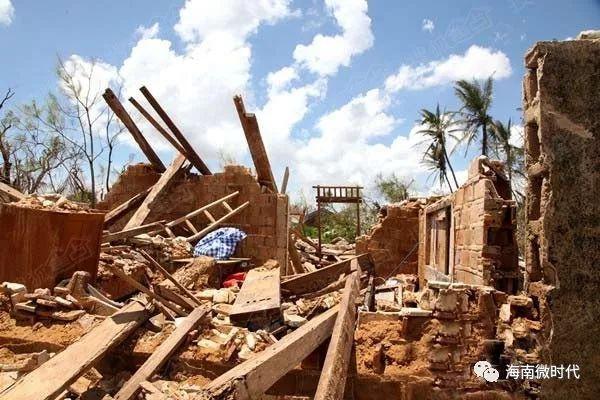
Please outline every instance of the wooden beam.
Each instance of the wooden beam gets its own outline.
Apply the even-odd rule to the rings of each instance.
[[[188,333],[197,327],[210,308],[203,306],[195,309],[191,314],[178,324],[176,329],[170,335],[152,354],[126,383],[122,387],[114,397],[114,400],[129,400],[134,398],[140,389],[140,383],[149,379],[168,359],[184,341]]]
[[[1,192],[18,201],[26,198],[26,196],[22,193],[16,189],[2,182],[0,182],[0,192]]]
[[[232,193],[212,202],[197,209],[189,213],[166,224],[167,227],[173,227],[202,213],[206,210],[215,206],[238,195],[240,191],[236,191]],[[216,222],[215,220],[210,222]]]
[[[42,365],[19,380],[1,396],[3,400],[47,400],[55,398],[88,369],[101,359],[106,353],[124,340],[143,322],[149,318],[149,313],[145,306],[138,302],[131,302],[122,309],[106,319],[88,333]]]
[[[202,389],[208,399],[216,400],[233,399],[240,400],[257,398],[264,393],[275,383],[289,371],[295,367],[330,336],[334,325],[339,306],[336,306],[314,318],[293,332],[287,335],[258,354],[215,379]]]
[[[360,279],[361,273],[358,262],[355,258],[352,262],[352,267],[356,270],[347,278],[339,310],[333,330],[330,342],[314,399],[317,400],[323,400],[342,399],[343,397],[352,348],[354,341],[354,335],[357,310],[355,305],[360,289]]]
[[[150,191],[146,198],[125,226],[124,229],[133,228],[142,225],[144,221],[150,213],[153,206],[157,198],[169,185],[180,170],[186,159],[184,155],[178,154]]]
[[[149,144],[135,123],[112,90],[108,88],[103,95],[103,97],[110,108],[128,130],[156,171],[161,172],[165,172],[165,166]]]
[[[289,168],[290,167],[286,166],[285,170],[281,187],[280,192],[282,194],[286,194],[289,176]]]
[[[117,232],[107,234],[103,236],[101,242],[104,243],[109,243],[115,241],[120,240],[139,235],[145,233],[151,232],[158,229],[161,230],[163,229],[165,221],[158,221],[136,227],[122,230]]]
[[[146,197],[150,193],[151,187],[134,196],[130,199],[119,205],[111,210],[105,215],[104,222],[104,227],[105,229],[111,226],[122,217],[130,211],[141,204]]]
[[[274,192],[278,191],[264,144],[255,114],[247,113],[241,96],[235,95],[234,101],[249,148],[255,167],[259,183],[263,184]]]
[[[144,250],[139,250],[143,257],[148,261],[156,268],[170,281],[183,293],[189,297],[192,302],[199,306],[201,305],[201,302],[186,288],[180,283],[164,268],[153,258]]]
[[[185,155],[188,160],[187,153],[178,141],[168,132],[145,110],[141,104],[136,101],[133,97],[130,97],[129,100],[134,106],[146,119],[175,149],[180,153]]]
[[[249,271],[247,275],[232,307],[229,317],[234,324],[246,326],[250,321],[258,321],[261,323],[269,323],[281,316],[280,274],[280,268],[270,270],[264,269],[253,269]]]
[[[190,144],[185,137],[157,101],[145,86],[140,88],[140,90],[146,99],[167,126],[184,149],[187,156],[192,165],[201,173],[205,175],[210,175],[211,173],[209,169]]]
[[[215,229],[222,223],[241,212],[241,211],[247,207],[251,202],[247,201],[230,212],[217,220],[213,223],[211,223],[206,227],[196,234],[195,234],[185,239],[189,242],[200,239],[201,238],[210,232]]]
[[[145,294],[152,299],[160,303],[174,312],[180,316],[184,317],[188,315],[187,313],[179,308],[174,304],[172,302],[153,292],[137,281],[124,273],[121,269],[115,266],[110,264],[104,265],[114,274],[126,282],[126,283]]]
[[[287,280],[281,284],[281,289],[290,294],[299,295],[318,290],[326,286],[330,283],[339,278],[340,275],[351,271],[351,261],[355,259],[359,261],[368,259],[368,252],[330,265],[312,272]]]

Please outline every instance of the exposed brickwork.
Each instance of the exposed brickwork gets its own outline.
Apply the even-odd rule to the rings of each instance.
[[[473,161],[470,167],[468,181],[454,193],[425,208],[421,213],[420,224],[419,270],[421,285],[426,280],[450,280],[472,284],[489,285],[508,292],[513,292],[517,289],[518,269],[517,257],[518,253],[515,237],[516,203],[510,199],[507,181],[503,177],[503,167],[501,163],[483,157]],[[447,212],[450,217],[446,224],[450,223],[447,241],[447,270],[432,267],[434,262],[432,252],[444,251],[436,248],[432,219],[439,219],[442,212]]]
[[[544,363],[557,364],[580,364],[582,380],[542,380],[541,396],[546,399],[562,399],[567,398],[588,399],[597,398],[600,388],[599,374],[600,300],[597,289],[600,282],[600,246],[598,241],[600,221],[600,123],[598,111],[600,107],[600,40],[577,40],[561,42],[539,42],[527,53],[525,60],[528,71],[524,80],[524,102],[526,161],[528,179],[527,196],[527,229],[526,258],[528,290],[539,306],[545,334],[537,339]]]
[[[520,390],[515,391],[505,379],[506,360],[503,341],[496,339],[499,309],[508,302],[509,296],[490,287],[440,283],[423,289],[418,295],[418,303],[421,309],[431,311],[430,316],[399,316],[395,314],[362,313],[355,336],[357,360],[357,371],[362,380],[370,376],[375,381],[396,382],[397,389],[404,395],[393,398],[422,399],[473,398],[480,399],[508,399],[527,398]],[[473,374],[473,365],[479,361],[489,361],[500,373],[500,381],[490,384]],[[378,385],[370,385],[370,396],[364,392],[355,398],[383,398],[385,386],[381,386],[382,393],[374,394]]]
[[[235,191],[240,191],[239,195],[228,202],[234,208],[249,200],[251,205],[234,217],[225,224],[239,228],[249,234],[238,250],[238,256],[254,258],[257,263],[262,263],[269,259],[277,259],[281,265],[287,265],[287,233],[288,199],[286,195],[264,192],[248,168],[240,166],[227,166],[223,172],[207,175],[197,175],[186,172],[177,177],[167,191],[159,197],[157,203],[144,223],[162,220],[171,221]],[[107,209],[112,208],[151,186],[157,181],[159,176],[148,165],[138,164],[129,167],[121,176],[99,207]],[[209,221],[203,214],[190,220],[197,227],[206,226]],[[216,206],[209,211],[217,219],[228,212],[222,207]],[[129,218],[130,213],[110,229],[119,230]]]
[[[386,205],[385,210],[385,215],[381,215],[377,224],[372,227],[370,233],[356,238],[356,254],[370,252],[375,265],[375,275],[380,276],[386,276],[393,272],[398,273],[417,274],[418,248],[413,248],[418,244],[419,221],[419,212],[427,202],[418,200]],[[407,257],[405,261],[401,266],[400,263]]]

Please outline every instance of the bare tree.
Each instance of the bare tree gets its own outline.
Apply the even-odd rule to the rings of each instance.
[[[69,176],[68,184],[78,195],[78,201],[90,201],[92,208],[96,205],[98,189],[103,186],[97,184],[97,171],[104,171],[106,175],[105,185],[109,187],[114,152],[118,137],[124,128],[118,122],[102,98],[102,88],[95,79],[96,61],[84,65],[73,62],[66,63],[59,59],[56,72],[59,79],[60,95],[50,94],[46,102],[41,107],[34,102],[22,108],[25,115],[41,124],[47,133],[60,137],[63,142],[68,144],[78,157],[72,157],[71,161],[80,158],[86,165],[85,171],[79,164],[71,162],[66,167]],[[108,154],[108,161],[101,158],[105,152]],[[89,185],[86,181],[86,174],[89,179]],[[101,165],[105,161],[107,166]]]
[[[0,151],[3,161],[2,168],[0,176],[0,180],[4,181],[6,184],[10,184],[11,167],[10,156],[11,148],[6,138],[9,130],[13,127],[15,120],[13,113],[9,111],[0,121]],[[5,103],[14,96],[14,91],[9,87],[4,97],[0,102],[0,111],[4,107]]]

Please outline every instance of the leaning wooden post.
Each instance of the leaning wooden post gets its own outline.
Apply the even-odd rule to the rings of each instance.
[[[191,145],[172,120],[149,91],[146,87],[141,87],[140,90],[146,99],[161,118],[184,149],[187,156],[192,165],[201,173],[205,175],[211,175],[211,172],[203,161],[195,151]]]
[[[144,137],[139,129],[112,90],[108,88],[103,95],[103,97],[110,108],[128,130],[143,152],[157,172],[164,172],[166,169],[163,163]]]
[[[255,167],[259,183],[266,186],[274,192],[278,191],[264,144],[255,114],[247,113],[241,96],[235,95],[234,101],[249,148]]]
[[[355,303],[359,293],[361,273],[357,258],[351,261],[351,268],[355,271],[347,278],[339,310],[333,330],[332,335],[314,399],[319,400],[340,399],[343,397],[349,362],[354,341],[354,334],[357,310]]]

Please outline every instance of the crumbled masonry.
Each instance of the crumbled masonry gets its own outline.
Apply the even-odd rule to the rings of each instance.
[[[480,156],[471,161],[466,182],[450,195],[411,199],[382,207],[377,223],[352,243],[339,237],[324,245],[304,234],[302,217],[295,224],[284,187],[279,193],[255,115],[247,112],[239,95],[234,100],[257,174],[245,166],[229,165],[212,173],[146,87],[141,90],[168,129],[160,128],[178,153],[171,163],[161,161],[112,91],[104,95],[151,163],[130,164],[95,210],[57,195],[26,195],[0,185],[0,399],[151,399],[404,399],[459,399],[482,400],[593,398],[600,390],[597,343],[600,332],[598,220],[600,215],[600,124],[598,118],[600,83],[600,40],[591,32],[574,41],[537,43],[525,56],[527,72],[523,83],[526,167],[526,243],[524,271],[519,266],[516,207],[503,162]],[[235,227],[247,234],[228,260],[192,256],[194,243],[218,227]],[[582,378],[575,380],[507,379],[507,369],[514,364],[580,364]],[[499,373],[494,383],[477,376],[472,368],[485,360]]]

